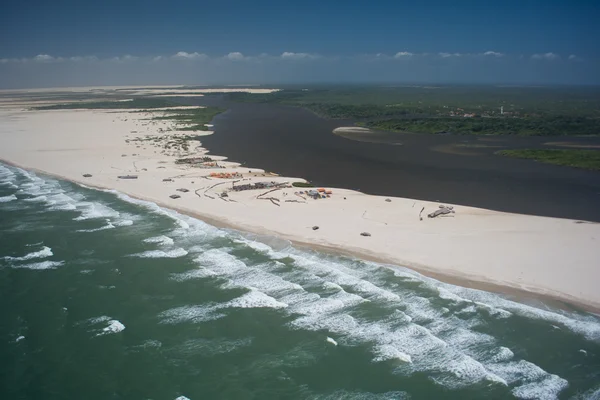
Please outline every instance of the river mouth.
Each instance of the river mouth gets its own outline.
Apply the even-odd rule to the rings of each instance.
[[[566,142],[584,145],[600,145],[600,137],[542,137],[415,134],[355,129],[355,121],[323,119],[310,111],[296,107],[268,104],[231,103],[218,96],[206,96],[202,98],[180,99],[185,104],[216,106],[229,109],[212,120],[216,134],[203,137],[201,142],[214,154],[219,154],[247,166],[260,168],[286,176],[301,177],[316,185],[359,190],[369,194],[410,198],[459,204],[508,212],[600,222],[600,210],[597,206],[600,195],[600,174],[596,172],[543,164],[528,160],[511,159],[493,154],[500,149],[553,148],[547,142]],[[352,127],[350,131],[337,128]]]

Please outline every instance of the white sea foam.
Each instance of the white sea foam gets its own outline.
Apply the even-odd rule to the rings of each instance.
[[[581,315],[573,313],[568,313],[558,310],[545,310],[505,299],[495,294],[474,289],[465,288],[444,283],[425,277],[421,277],[436,286],[444,287],[448,291],[453,293],[465,299],[472,301],[477,305],[488,309],[491,315],[501,318],[506,318],[513,314],[533,319],[543,320],[553,324],[565,327],[574,332],[582,335],[588,339],[596,341],[600,339],[600,325],[597,319],[589,315]]]
[[[565,379],[561,378],[556,375],[549,375],[540,382],[533,382],[514,388],[512,392],[514,396],[520,399],[552,400],[558,398],[558,394],[563,390],[568,387],[568,383]]]
[[[514,353],[508,348],[504,347],[500,347],[497,351],[492,357],[492,361],[495,362],[500,362],[507,361],[511,360],[514,356]]]
[[[128,226],[132,226],[134,223],[134,221],[130,219],[121,219],[123,220],[118,220],[112,223],[114,224],[114,225],[119,227]]]
[[[44,262],[31,263],[27,264],[11,265],[12,268],[19,269],[45,270],[46,269],[54,269],[57,267],[64,265],[64,261],[42,261]]]
[[[583,393],[578,393],[570,399],[573,400],[600,400],[600,385],[596,385],[595,387],[590,389]]]
[[[150,339],[145,341],[141,344],[137,346],[132,346],[135,348],[161,348],[163,343],[158,340],[154,340]]]
[[[107,316],[102,316],[98,317],[94,317],[87,320],[85,322],[92,324],[97,324],[112,320],[111,319],[111,318]]]
[[[18,342],[26,338],[24,337],[26,336],[20,336],[16,338],[15,342]]]
[[[149,243],[156,243],[160,245],[172,245],[174,242],[172,238],[162,235],[161,236],[151,237],[143,240],[144,242]]]
[[[224,314],[216,312],[217,308],[213,303],[205,305],[186,306],[170,309],[163,312],[158,315],[161,319],[161,323],[172,324],[182,323],[186,322],[195,323],[205,322],[215,320],[224,317]]]
[[[116,320],[111,320],[109,321],[108,322],[108,326],[107,326],[101,330],[103,331],[98,335],[111,334],[117,333],[122,331],[126,328],[125,327],[120,321]]]
[[[327,337],[326,340],[329,343],[334,344],[332,345],[336,346],[338,345],[337,341],[336,341],[332,338],[331,337]]]
[[[95,232],[104,230],[111,229],[115,228],[115,227],[111,222],[107,220],[107,224],[98,228],[76,230],[76,232],[87,233]]]
[[[392,346],[388,345],[383,345],[374,347],[374,352],[376,356],[373,360],[373,362],[378,362],[390,360],[397,360],[408,363],[412,363],[411,357],[407,354],[400,351],[396,348]]]
[[[16,175],[12,172],[12,170],[5,166],[0,164],[0,177],[6,178],[13,177]]]
[[[166,251],[158,250],[151,250],[140,253],[130,255],[130,257],[147,258],[177,258],[182,257],[187,255],[189,253],[185,249],[181,248],[178,248]]]
[[[189,238],[197,241],[198,237],[207,238],[213,238],[226,236],[228,234],[222,230],[197,219],[179,213],[173,210],[163,208],[152,202],[136,199],[114,190],[103,190],[103,191],[115,194],[119,199],[145,208],[154,213],[165,216],[173,220],[179,227],[179,229],[174,231],[173,234],[184,238]]]
[[[41,196],[31,197],[33,198],[27,198],[23,199],[24,201],[29,202],[45,202],[47,201],[47,197],[43,195],[39,195]]]
[[[17,197],[14,195],[7,195],[9,196],[4,196],[0,197],[0,203],[4,203],[12,201],[17,200]]]
[[[405,392],[398,391],[381,393],[375,393],[356,391],[339,390],[330,394],[320,395],[314,395],[307,397],[307,400],[406,400],[410,399],[410,395]]]
[[[176,400],[191,400],[188,397],[184,396],[178,396],[178,397],[174,399]]]
[[[189,280],[206,278],[218,276],[218,274],[211,270],[206,268],[200,268],[192,270],[181,273],[177,273],[170,275],[173,280],[181,282]]]
[[[333,296],[324,298],[315,293],[308,293],[301,286],[277,276],[247,266],[241,261],[229,254],[213,249],[202,254],[195,260],[225,277],[234,285],[258,289],[274,297],[279,303],[288,304],[289,312],[303,314],[289,324],[296,329],[325,330],[339,335],[342,341],[350,343],[374,343],[375,362],[395,358],[410,366],[409,371],[435,371],[449,374],[437,379],[438,383],[456,389],[485,379],[506,386],[503,370],[492,371],[488,366],[514,357],[508,348],[495,347],[494,337],[470,330],[479,320],[474,317],[470,323],[451,314],[447,308],[435,308],[427,298],[411,295],[401,297],[397,294],[376,286],[362,278],[362,272],[352,271],[346,267],[326,262],[322,259],[314,260],[303,255],[289,254],[295,261],[295,266],[304,267],[294,271],[294,277],[313,284],[319,282],[318,286],[339,291]],[[397,310],[389,320],[367,321],[353,317],[345,312],[368,300],[376,301],[381,304],[391,302],[407,308],[408,314]],[[456,304],[466,302],[467,311],[472,312],[473,303],[445,291],[442,297]],[[532,387],[550,375],[540,369],[542,374],[537,381],[530,381]],[[493,350],[483,355],[479,349],[484,346]],[[269,283],[283,281],[277,291],[272,289],[277,286]],[[426,327],[412,323],[413,319],[427,325]],[[345,287],[356,293],[347,293]]]
[[[78,221],[90,219],[101,218],[117,218],[120,214],[115,210],[111,208],[100,203],[94,202],[82,202],[78,204],[78,210],[81,210],[81,215],[73,219]]]
[[[50,257],[54,254],[53,253],[50,247],[44,246],[41,250],[34,252],[29,253],[24,256],[20,257],[14,257],[8,256],[2,257],[6,260],[13,261],[24,261],[33,259],[38,258],[45,258]]]
[[[0,180],[0,185],[8,187],[14,189],[18,189],[18,186],[14,184],[11,180],[5,179],[4,180]]]
[[[220,306],[218,308],[274,308],[274,309],[287,307],[287,304],[279,302],[273,298],[259,291],[255,290],[251,290],[251,291]]]
[[[68,203],[64,203],[66,204],[54,204],[49,207],[49,210],[56,211],[72,211],[77,209],[76,205]]]

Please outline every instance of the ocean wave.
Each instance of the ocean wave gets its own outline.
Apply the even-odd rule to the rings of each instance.
[[[181,248],[177,248],[175,249],[166,251],[158,250],[151,250],[140,253],[132,254],[131,253],[130,257],[146,258],[177,258],[182,257],[187,255],[189,253],[185,249]]]
[[[84,233],[88,233],[100,231],[109,229],[113,229],[116,227],[109,221],[107,221],[107,224],[98,228],[76,230],[76,232]]]
[[[51,248],[44,246],[41,250],[34,252],[29,253],[24,256],[20,257],[15,257],[7,256],[3,257],[3,259],[11,261],[24,261],[37,258],[44,258],[51,257],[53,254]]]
[[[119,227],[128,226],[132,226],[134,223],[134,221],[130,219],[122,219],[114,222],[113,223],[114,225]]]
[[[50,269],[54,269],[60,266],[64,265],[65,261],[43,261],[43,262],[24,264],[15,265],[11,265],[12,268],[19,269],[43,270]]]
[[[0,197],[0,203],[4,203],[12,201],[17,200],[17,198],[14,194],[12,195],[4,196]]]
[[[187,322],[192,323],[198,323],[216,320],[225,316],[226,315],[216,312],[218,309],[215,304],[210,303],[205,305],[184,306],[171,309],[162,312],[157,316],[161,319],[161,323],[170,324],[175,324]]]
[[[278,301],[262,292],[255,290],[250,290],[250,291],[239,297],[229,301],[222,305],[218,306],[218,308],[274,308],[272,309],[284,308],[288,306],[287,304]]]
[[[16,185],[10,180],[0,180],[0,185],[13,189],[17,189],[20,188]]]
[[[406,400],[410,399],[410,395],[408,393],[401,391],[397,391],[381,393],[374,393],[358,391],[352,391],[341,390],[328,394],[321,394],[308,396],[306,400]]]
[[[146,243],[156,243],[160,245],[172,245],[174,242],[172,238],[162,235],[158,236],[152,237],[142,240]]]
[[[77,205],[77,209],[81,211],[81,215],[73,219],[77,221],[81,221],[91,219],[97,219],[118,218],[120,214],[119,212],[111,208],[100,203],[94,202],[81,202]]]
[[[101,330],[103,331],[99,333],[98,336],[102,335],[111,334],[117,333],[122,331],[126,328],[125,327],[120,321],[116,320],[109,320],[108,322],[108,326],[107,326]]]
[[[101,190],[113,194],[120,199],[127,202],[144,208],[156,214],[162,215],[172,220],[180,227],[171,233],[174,235],[196,241],[200,238],[210,239],[220,237],[225,237],[229,234],[222,230],[206,223],[198,219],[181,214],[176,211],[163,208],[152,202],[136,199],[115,190]]]
[[[126,327],[120,321],[105,315],[101,315],[103,316],[89,318],[89,319],[79,322],[75,325],[87,324],[88,325],[95,326],[101,324],[106,326],[100,329],[95,327],[94,331],[97,331],[96,336],[100,336],[117,333],[123,331]]]

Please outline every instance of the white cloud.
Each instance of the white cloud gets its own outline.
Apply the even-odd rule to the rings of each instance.
[[[114,57],[111,60],[111,61],[120,63],[131,62],[139,60],[139,57],[130,55],[126,55],[119,57],[120,56]]]
[[[499,52],[491,51],[487,51],[482,54],[485,56],[489,56],[500,57],[504,56],[504,54]]]
[[[399,52],[394,55],[394,58],[408,58],[413,56],[414,54],[410,52],[404,51],[400,52]]]
[[[459,57],[462,55],[459,53],[453,53],[441,52],[439,53],[438,53],[440,57],[444,58],[455,57]]]
[[[583,61],[583,59],[573,54],[571,54],[570,56],[569,54],[568,60],[573,61]]]
[[[533,54],[531,57],[531,59],[540,60],[554,60],[559,58],[559,55],[551,52],[547,52],[549,53],[539,54]]]
[[[59,58],[56,58],[47,54],[40,54],[32,58],[32,60],[35,62],[49,62],[60,61],[63,59]]]
[[[243,54],[239,52],[230,52],[230,53],[226,55],[226,58],[232,61],[239,61],[244,59],[245,58]]]
[[[316,58],[316,56],[312,54],[306,53],[285,52],[283,52],[280,56],[280,58],[285,59],[307,59]]]
[[[95,56],[74,56],[69,58],[69,60],[73,62],[91,62],[98,61],[98,58]]]
[[[189,60],[196,59],[205,59],[209,57],[204,54],[196,52],[190,53],[182,51],[180,51],[172,56],[171,58],[176,59],[185,59]]]

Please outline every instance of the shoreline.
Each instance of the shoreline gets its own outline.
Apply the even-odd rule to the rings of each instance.
[[[140,197],[121,192],[135,199],[153,203],[160,207],[172,210],[197,219],[221,229],[233,230],[242,234],[251,234],[276,237],[289,241],[293,246],[323,253],[375,262],[389,269],[409,269],[424,276],[438,280],[442,282],[463,287],[490,292],[505,296],[510,300],[521,302],[529,305],[533,299],[558,309],[570,311],[583,311],[600,315],[600,305],[584,303],[575,298],[563,293],[540,292],[533,290],[529,290],[498,282],[478,280],[468,276],[461,276],[458,272],[454,274],[444,273],[425,266],[409,265],[399,265],[397,261],[380,257],[358,249],[346,248],[303,241],[295,237],[282,235],[278,233],[264,230],[257,230],[253,228],[225,222],[212,216],[195,211],[174,207],[149,198]],[[20,165],[16,163],[0,158],[0,162],[10,166],[34,172],[43,175],[69,182],[82,187],[102,191],[119,191],[110,187],[98,186],[41,170]]]
[[[144,142],[130,142],[132,133],[149,136],[168,126],[168,122],[150,124],[145,113],[132,114],[121,111],[22,111],[11,109],[19,115],[0,125],[0,140],[8,138],[5,151],[0,150],[0,159],[7,164],[97,189],[112,190],[186,214],[215,226],[253,234],[279,237],[290,241],[293,245],[332,254],[374,261],[390,268],[406,268],[440,281],[508,295],[516,299],[541,301],[568,310],[570,305],[591,312],[600,312],[600,299],[593,284],[599,277],[595,267],[600,254],[594,243],[600,232],[600,224],[506,213],[455,205],[456,218],[427,218],[427,213],[437,209],[439,203],[396,197],[373,196],[345,189],[333,189],[333,197],[317,201],[310,199],[302,204],[286,203],[286,192],[278,191],[280,206],[275,207],[269,202],[260,201],[255,195],[264,191],[229,192],[231,200],[220,201],[211,196],[219,196],[214,186],[231,183],[231,180],[205,177],[212,170],[181,167],[173,162],[183,154],[175,150],[161,150],[160,146],[146,148]],[[287,182],[304,179],[273,176],[260,169],[244,167],[221,156],[211,156],[221,164],[222,172],[241,172],[245,180]],[[191,192],[171,201],[167,196],[175,187],[192,187]],[[125,182],[116,178],[116,174],[139,174],[140,180]],[[197,157],[210,154],[201,144],[189,152]],[[200,195],[193,188],[206,182],[214,184]],[[423,207],[425,221],[418,221],[417,212]],[[307,228],[316,222],[323,228],[316,231]],[[373,238],[358,236],[361,231],[373,233]],[[83,178],[82,173],[93,173],[94,178]],[[287,188],[292,192],[303,188]]]

